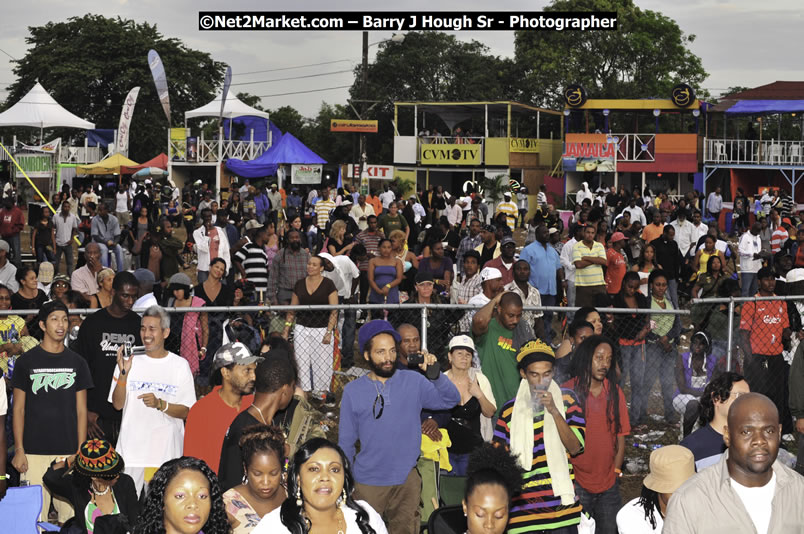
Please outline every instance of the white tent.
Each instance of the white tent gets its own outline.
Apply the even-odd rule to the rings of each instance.
[[[251,107],[239,100],[230,91],[226,98],[223,113],[223,118],[232,119],[243,116],[254,116],[269,119],[269,113]],[[214,100],[207,104],[194,110],[185,112],[185,121],[190,118],[205,117],[216,117],[220,115],[222,98],[220,94]]]
[[[0,127],[13,126],[31,127],[43,129],[59,127],[89,129],[95,129],[95,124],[78,117],[62,107],[43,87],[40,83],[36,82],[34,86],[22,99],[0,115]]]

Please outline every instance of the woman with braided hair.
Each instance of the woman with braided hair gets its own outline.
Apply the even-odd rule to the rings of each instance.
[[[355,484],[347,458],[339,446],[323,438],[313,438],[306,442],[294,455],[287,476],[287,490],[288,496],[280,508],[274,510],[262,519],[252,534],[308,534],[312,531],[321,532],[337,532],[345,534],[387,534],[387,529],[381,517],[367,502],[355,500],[353,494]]]
[[[285,461],[288,447],[281,429],[273,425],[255,425],[246,428],[239,441],[245,474],[243,483],[225,492],[223,496],[226,512],[234,534],[248,534],[256,527],[261,518],[280,506],[287,496],[283,485]]]
[[[149,485],[144,504],[138,520],[133,530],[133,534],[197,534],[203,531],[204,534],[231,534],[231,527],[227,519],[222,496],[222,492],[216,475],[203,460],[185,456],[165,462],[155,474]]]

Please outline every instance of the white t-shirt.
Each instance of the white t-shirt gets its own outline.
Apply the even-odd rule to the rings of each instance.
[[[774,472],[769,482],[765,485],[761,487],[751,488],[743,486],[730,477],[731,486],[740,498],[756,529],[757,534],[767,534],[772,512],[772,502],[775,492],[776,478]]]
[[[393,191],[389,190],[380,194],[379,196],[383,209],[388,209],[391,202],[395,201],[395,195]]]
[[[119,213],[125,213],[129,212],[128,204],[128,200],[129,196],[127,192],[116,192],[116,202],[115,211]]]
[[[334,267],[334,271],[324,271],[323,276],[329,278],[335,285],[339,297],[348,298],[352,296],[352,280],[360,276],[360,272],[358,268],[348,256],[344,255],[331,257],[326,257],[332,262]]]
[[[659,510],[654,510],[654,517],[656,521],[656,528],[652,528],[650,523],[645,517],[644,509],[639,503],[639,498],[635,498],[622,507],[616,516],[616,521],[619,534],[638,534],[661,533],[663,526],[663,519]]]
[[[182,456],[184,437],[184,422],[154,408],[147,407],[139,396],[151,392],[157,397],[171,404],[178,404],[191,408],[196,401],[194,381],[188,361],[172,352],[163,358],[152,358],[146,355],[135,355],[126,383],[127,393],[122,415],[121,429],[116,449],[120,455],[124,457],[127,465],[133,467],[157,467],[169,460]],[[119,375],[119,365],[115,371],[108,398],[109,403],[113,402],[113,394]]]
[[[252,534],[285,534],[290,532],[286,526],[282,524],[280,515],[281,511],[281,507],[275,509],[261,519],[258,525],[252,530]],[[387,529],[380,515],[366,502],[358,499],[356,503],[365,509],[368,514],[369,524],[373,529],[376,534],[388,534]],[[357,512],[349,508],[344,506],[343,511],[346,527],[345,534],[360,534],[361,531],[357,523]]]

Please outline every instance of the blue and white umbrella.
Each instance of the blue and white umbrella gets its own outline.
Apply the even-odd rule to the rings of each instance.
[[[167,171],[157,167],[147,167],[136,172],[133,176],[136,178],[159,177],[165,177],[168,173]]]

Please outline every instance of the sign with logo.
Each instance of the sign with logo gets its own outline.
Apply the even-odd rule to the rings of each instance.
[[[171,157],[178,157],[179,160],[185,160],[187,147],[187,129],[183,127],[179,127],[175,128],[170,128],[171,152]]]
[[[319,164],[315,165],[295,164],[291,166],[291,184],[320,184],[322,180],[323,166]]]
[[[587,100],[587,95],[584,88],[578,84],[570,84],[564,91],[563,95],[567,106],[573,108],[577,108],[583,105]]]
[[[616,143],[599,142],[581,143],[568,142],[566,145],[566,150],[562,157],[565,170],[574,170],[577,172],[615,172]]]
[[[687,107],[693,103],[696,98],[695,93],[693,88],[687,84],[681,83],[673,87],[671,94],[671,99],[676,106],[683,108]]]
[[[530,138],[510,138],[509,145],[510,143],[510,152],[515,153],[539,153],[539,140]]]
[[[117,148],[118,152],[127,157],[129,148],[129,131],[134,109],[140,88],[135,86],[129,93],[124,103],[119,122],[117,142]]]
[[[48,178],[52,176],[54,171],[53,157],[50,155],[19,155],[15,157],[20,166],[30,178]],[[16,174],[17,178],[24,178],[23,174],[18,168]]]
[[[394,177],[394,166],[374,165],[367,164],[364,168],[368,178],[373,179],[381,179],[392,180]],[[347,168],[347,173],[348,177],[357,179],[360,178],[360,165],[354,164],[349,164]]]
[[[340,119],[331,119],[331,123],[330,132],[347,132],[370,133],[377,133],[378,129],[378,120],[362,120]]]
[[[423,165],[479,165],[481,162],[481,155],[482,145],[478,144],[473,145],[461,144],[421,144],[420,160]]]
[[[61,142],[61,137],[42,145],[38,145],[34,146],[22,144],[23,150],[30,151],[47,153],[48,154],[54,154],[57,152]]]

